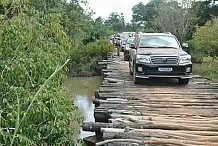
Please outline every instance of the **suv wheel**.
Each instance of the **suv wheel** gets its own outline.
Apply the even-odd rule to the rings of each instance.
[[[128,61],[128,57],[124,54],[124,61]]]
[[[124,61],[129,61],[129,59],[125,50],[124,51]]]
[[[130,75],[133,75],[133,73],[131,69],[130,62],[129,60],[129,67]]]
[[[189,79],[184,79],[178,78],[179,85],[180,84],[185,84],[185,85],[189,83]]]
[[[140,83],[140,79],[136,77],[136,70],[134,65],[133,70],[134,68],[133,76],[133,80],[134,84],[139,84]]]
[[[130,75],[133,75],[133,71],[132,73],[131,69],[129,69],[130,71]]]

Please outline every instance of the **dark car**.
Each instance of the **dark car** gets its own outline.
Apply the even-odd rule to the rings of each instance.
[[[126,44],[124,48],[124,59],[125,61],[129,61],[129,59],[130,53],[129,55],[130,48],[130,44],[132,44],[134,40],[135,37],[129,37],[127,40]]]
[[[130,46],[131,50],[130,51],[130,61],[129,59],[130,72],[133,76],[134,83],[138,84],[141,80],[140,79],[144,78],[144,79],[156,77],[171,78],[177,78],[180,84],[188,84],[189,80],[192,76],[192,67],[191,56],[187,52],[183,51],[182,47],[188,47],[186,43],[181,46],[179,42],[175,36],[169,33],[142,33],[135,36],[134,42]]]
[[[120,35],[122,46],[122,50],[120,51],[124,51],[124,47],[126,46],[127,41],[129,37],[134,37],[135,33],[136,32],[122,32]]]

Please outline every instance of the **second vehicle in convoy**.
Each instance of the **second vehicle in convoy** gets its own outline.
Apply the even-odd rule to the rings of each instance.
[[[130,48],[130,44],[132,44],[134,40],[135,37],[129,37],[127,40],[126,44],[124,48],[124,59],[125,61],[129,61],[129,59],[130,53],[129,55]]]
[[[124,51],[124,49],[126,45],[127,41],[129,37],[133,37],[136,33],[137,32],[122,32],[120,35],[121,42],[122,44],[122,49],[121,47],[122,50],[120,51]]]
[[[140,82],[144,77],[144,79],[156,77],[173,78],[177,78],[180,84],[188,84],[189,80],[192,76],[192,67],[191,56],[181,48],[187,48],[189,46],[185,43],[181,46],[179,42],[175,36],[169,33],[142,33],[136,35],[134,40],[132,44],[130,44],[130,57],[129,62],[130,72],[133,76],[134,83],[136,84]]]

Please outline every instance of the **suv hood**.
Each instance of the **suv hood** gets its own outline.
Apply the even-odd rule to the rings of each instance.
[[[140,48],[137,50],[137,54],[144,55],[166,55],[181,56],[189,54],[181,49],[165,48]]]

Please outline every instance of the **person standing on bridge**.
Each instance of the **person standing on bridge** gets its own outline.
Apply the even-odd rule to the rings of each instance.
[[[116,44],[117,52],[117,56],[120,56],[121,44],[121,40],[119,36],[117,38]]]

